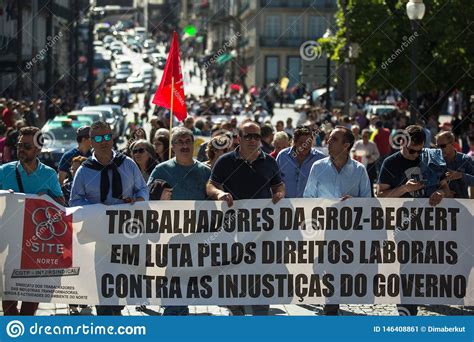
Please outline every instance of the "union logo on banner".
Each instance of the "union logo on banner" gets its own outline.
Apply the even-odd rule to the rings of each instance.
[[[78,269],[65,271],[72,267],[72,235],[73,231],[72,226],[72,215],[66,216],[66,213],[50,202],[39,199],[27,199],[25,201],[21,262],[21,270],[14,270],[14,277],[34,277],[51,276],[72,275],[78,273]]]

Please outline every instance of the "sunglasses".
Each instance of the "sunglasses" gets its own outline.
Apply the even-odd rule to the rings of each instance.
[[[138,149],[133,149],[132,153],[135,154],[141,153],[140,154],[145,152],[145,149],[143,148],[136,148]]]
[[[93,138],[96,143],[100,143],[104,141],[110,141],[112,138],[112,134],[110,133],[102,135],[97,135],[93,137]]]
[[[254,140],[261,140],[261,135],[256,133],[249,133],[242,136],[245,139],[243,140],[249,141],[253,139]]]
[[[449,144],[437,144],[436,147],[440,149],[442,149],[446,148]]]
[[[17,149],[20,149],[29,150],[33,149],[33,145],[29,143],[17,143]]]
[[[409,154],[420,154],[422,153],[422,149],[418,150],[410,149],[412,148],[407,148]]]

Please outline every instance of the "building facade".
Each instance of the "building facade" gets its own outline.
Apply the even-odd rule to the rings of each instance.
[[[241,78],[248,87],[255,85],[261,86],[273,82],[279,82],[283,76],[290,79],[289,87],[302,81],[302,70],[303,62],[300,51],[302,44],[309,41],[315,41],[324,35],[328,28],[336,32],[335,16],[337,9],[337,0],[211,0],[208,42],[210,55],[225,47],[230,54],[226,75],[226,80],[233,76],[236,81],[236,75],[241,74]],[[326,63],[325,58],[318,58],[311,62],[324,73]],[[322,86],[315,83],[312,87]],[[240,39],[235,39],[236,34]]]
[[[87,6],[86,1],[80,0],[22,0],[10,1],[2,1],[0,15],[0,89],[2,94],[17,97],[27,96],[33,98],[54,92],[55,88],[61,89],[65,87],[71,88],[76,78],[74,74],[77,52],[75,19],[80,17],[80,9]]]

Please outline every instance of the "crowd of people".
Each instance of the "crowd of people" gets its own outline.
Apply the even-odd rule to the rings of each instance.
[[[99,121],[77,129],[77,146],[64,154],[56,171],[38,160],[42,147],[41,130],[34,126],[39,104],[0,99],[0,161],[0,189],[31,194],[47,194],[59,204],[67,206],[82,206],[100,203],[107,205],[154,200],[211,200],[224,201],[231,207],[236,200],[267,199],[275,203],[284,198],[325,198],[338,199],[380,197],[428,198],[430,206],[440,205],[444,198],[473,198],[474,174],[474,135],[472,113],[463,112],[461,118],[454,116],[450,124],[439,125],[433,118],[410,125],[404,110],[367,118],[362,108],[355,107],[351,115],[345,116],[339,109],[329,112],[317,104],[296,106],[297,123],[290,118],[272,125],[272,111],[260,98],[245,97],[237,92],[221,98],[201,97],[188,97],[189,116],[169,132],[169,110],[156,107],[150,119],[151,129],[148,133],[140,124],[138,114],[128,131],[128,140],[124,148],[115,150],[111,129],[107,123]],[[16,301],[2,301],[5,315],[34,315],[38,304],[24,302],[19,311]],[[234,315],[241,315],[250,312],[255,315],[267,315],[269,308],[266,304],[247,307],[237,306],[228,307]],[[120,315],[121,306],[101,306],[96,307],[98,315]],[[189,311],[185,306],[167,306],[164,315],[186,315]],[[325,315],[338,314],[338,305],[325,305]],[[417,306],[403,305],[403,309],[417,315]],[[206,136],[206,141],[198,146],[194,145],[198,136]]]

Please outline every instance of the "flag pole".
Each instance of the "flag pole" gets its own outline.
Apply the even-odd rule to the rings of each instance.
[[[172,157],[172,136],[173,116],[173,108],[174,88],[174,76],[172,76],[171,88],[170,115],[170,120],[169,139],[169,159],[173,158]]]

